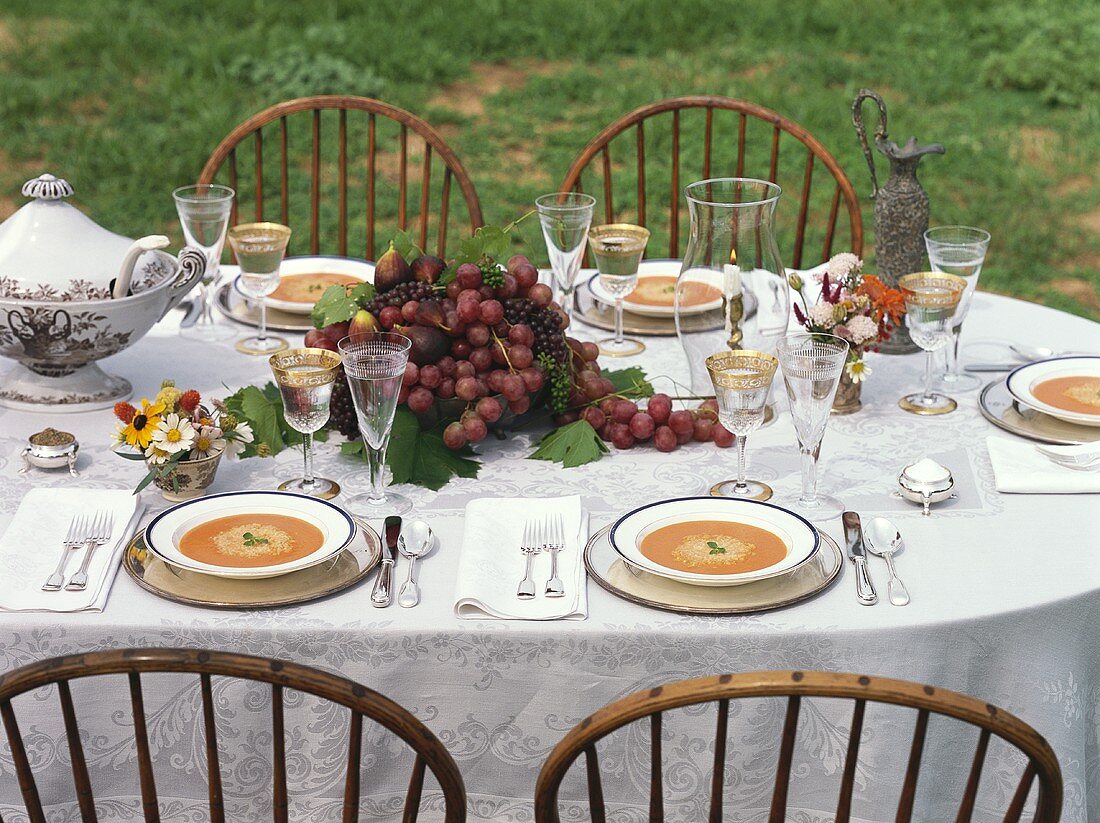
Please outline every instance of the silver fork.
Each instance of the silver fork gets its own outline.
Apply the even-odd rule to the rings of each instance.
[[[551,576],[546,585],[545,596],[555,598],[563,597],[565,593],[564,585],[558,575],[558,552],[565,548],[563,517],[559,514],[554,518],[552,527],[548,527],[549,535],[546,547],[551,557]]]
[[[535,586],[532,576],[532,565],[534,556],[540,551],[541,536],[542,529],[541,524],[537,526],[534,520],[528,519],[525,523],[520,549],[525,556],[525,570],[524,577],[517,588],[517,598],[522,599],[533,599],[535,595]]]
[[[62,542],[64,547],[55,570],[41,587],[43,591],[59,591],[64,583],[64,571],[71,552],[83,545],[89,532],[89,526],[86,515],[74,515],[72,519],[67,533]]]
[[[81,591],[86,588],[88,580],[87,572],[93,557],[96,548],[107,543],[110,539],[113,528],[113,517],[108,510],[100,510],[96,515],[90,534],[86,540],[87,548],[84,558],[78,571],[65,586],[66,591]]]

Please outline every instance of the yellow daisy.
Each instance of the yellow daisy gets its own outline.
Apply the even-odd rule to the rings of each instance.
[[[121,432],[122,437],[128,445],[145,450],[149,445],[153,433],[160,421],[165,408],[163,404],[155,403],[151,404],[144,397],[141,402],[141,407],[134,416]]]

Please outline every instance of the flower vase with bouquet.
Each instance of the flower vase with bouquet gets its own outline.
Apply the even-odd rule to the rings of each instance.
[[[250,424],[229,412],[221,401],[215,400],[207,406],[196,389],[179,390],[171,380],[166,380],[152,401],[143,398],[139,407],[123,401],[115,405],[114,413],[119,422],[114,440],[116,454],[127,459],[145,462],[149,471],[135,489],[135,494],[153,482],[167,500],[181,501],[202,495],[214,479],[221,458],[225,453],[238,454],[255,439]]]
[[[789,283],[801,298],[802,306],[795,302],[794,313],[797,320],[808,332],[836,335],[849,342],[849,352],[833,407],[835,413],[846,414],[858,411],[862,407],[861,394],[862,384],[871,373],[864,356],[890,338],[901,323],[905,313],[904,297],[901,291],[887,287],[877,276],[862,273],[863,261],[853,253],[840,253],[830,258],[825,271],[814,277],[820,284],[820,294],[813,304],[807,297],[805,283],[800,275],[790,274]]]

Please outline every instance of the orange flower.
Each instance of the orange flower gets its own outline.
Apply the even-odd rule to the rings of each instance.
[[[200,403],[201,398],[199,392],[193,389],[190,389],[182,393],[178,402],[181,409],[189,413],[193,413]]]
[[[128,425],[137,413],[137,409],[132,405],[124,401],[120,401],[114,405],[113,411],[116,417],[124,424]]]
[[[888,316],[893,325],[898,326],[905,313],[904,295],[901,291],[889,288],[878,278],[872,275],[864,275],[857,292],[869,296],[878,314]]]

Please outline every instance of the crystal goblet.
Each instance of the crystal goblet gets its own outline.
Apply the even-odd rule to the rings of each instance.
[[[713,385],[718,406],[718,418],[721,425],[736,435],[738,452],[738,475],[735,481],[722,481],[711,488],[711,495],[735,497],[764,501],[772,498],[773,490],[767,484],[746,478],[746,437],[764,424],[766,406],[778,362],[776,358],[766,353],[749,350],[736,350],[731,352],[715,354],[706,359],[706,365]]]
[[[207,258],[207,265],[199,287],[200,313],[195,325],[181,330],[182,336],[208,341],[223,341],[236,335],[228,326],[215,323],[212,296],[216,294],[219,283],[220,261],[236,191],[230,187],[214,184],[198,184],[176,188],[172,193],[178,215],[187,245],[200,248]]]
[[[335,481],[315,477],[313,470],[313,434],[324,426],[330,415],[330,402],[333,386],[338,376],[341,357],[337,353],[318,348],[300,348],[277,353],[268,360],[282,397],[285,420],[290,427],[303,435],[304,470],[302,478],[287,481],[277,486],[280,491],[291,490],[323,499],[331,499],[340,493],[340,487]]]
[[[239,224],[228,231],[228,238],[239,263],[241,286],[246,293],[260,301],[260,321],[257,334],[238,341],[235,347],[244,354],[267,355],[289,348],[289,344],[284,338],[267,336],[266,319],[266,296],[275,291],[279,284],[279,270],[292,230],[284,225],[267,222]]]
[[[559,192],[538,197],[535,202],[539,216],[558,296],[559,303],[568,316],[572,315],[575,280],[581,266],[596,199],[590,195],[574,192]]]
[[[646,349],[644,342],[623,336],[623,301],[634,290],[638,281],[638,269],[650,235],[649,229],[631,224],[609,224],[590,228],[589,241],[597,266],[600,285],[615,298],[615,336],[598,341],[600,352],[605,355],[618,357],[639,354]]]
[[[928,229],[924,235],[930,266],[933,272],[950,274],[965,278],[966,288],[955,311],[952,323],[952,341],[944,348],[947,363],[945,372],[938,379],[938,387],[948,390],[962,391],[978,389],[983,383],[976,375],[962,373],[959,355],[961,329],[978,282],[991,235],[983,229],[965,226],[942,226]]]
[[[848,341],[833,335],[813,333],[789,335],[778,342],[777,349],[787,395],[801,455],[802,489],[795,508],[810,521],[826,520],[840,515],[845,508],[836,497],[819,494],[817,490],[817,466],[822,441],[830,416],[833,402],[849,351]]]
[[[408,512],[412,502],[400,494],[385,491],[384,478],[385,457],[402,383],[412,344],[410,338],[391,332],[373,332],[352,335],[341,340],[338,345],[356,412],[360,432],[367,450],[371,484],[371,492],[354,496],[347,501],[348,508],[369,518],[378,518]]]
[[[926,352],[924,390],[904,396],[899,402],[900,407],[907,412],[924,415],[937,415],[952,412],[958,407],[955,399],[933,390],[933,353],[949,345],[953,332],[952,328],[953,318],[966,288],[966,279],[954,275],[939,273],[912,273],[899,278],[898,285],[904,296],[906,308],[905,323],[914,342]]]

